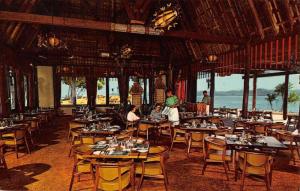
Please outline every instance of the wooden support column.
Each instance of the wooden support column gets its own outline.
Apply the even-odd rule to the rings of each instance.
[[[6,78],[5,65],[0,63],[0,117],[6,117],[8,114],[8,103],[7,86],[7,82]]]
[[[256,73],[253,77],[253,89],[252,104],[252,109],[253,111],[256,110],[256,104],[257,90],[257,78]]]
[[[289,84],[289,72],[286,72],[285,77],[284,91],[283,102],[283,119],[285,120],[287,118],[288,110],[288,98],[289,92],[288,88]]]
[[[211,99],[210,106],[210,112],[213,113],[214,109],[214,102],[215,86],[215,74],[214,70],[212,70],[210,76],[210,95]]]
[[[250,45],[247,45],[247,58],[244,65],[245,65],[244,82],[243,98],[242,113],[242,117],[245,118],[248,116],[248,105],[249,89],[249,82],[250,70],[249,65],[250,67]]]
[[[191,67],[189,67],[189,74],[191,75],[188,75],[187,80],[187,101],[193,103],[197,102],[196,101],[197,91],[196,93],[197,89],[197,74],[192,73],[191,71]]]

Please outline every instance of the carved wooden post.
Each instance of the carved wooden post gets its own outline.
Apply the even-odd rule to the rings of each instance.
[[[283,119],[285,120],[287,118],[288,110],[287,111],[288,107],[288,96],[289,92],[288,88],[289,84],[289,74],[290,73],[286,72],[285,77],[284,91],[283,102]]]
[[[257,89],[257,77],[255,74],[253,77],[253,90],[252,105],[252,109],[253,111],[256,110],[256,103]]]
[[[210,77],[210,95],[211,99],[210,104],[210,112],[213,113],[214,109],[214,102],[215,86],[215,73],[212,69]]]
[[[246,118],[248,113],[248,104],[249,88],[249,84],[250,64],[249,65],[250,59],[250,45],[247,45],[247,56],[245,61],[245,65],[244,82],[243,98],[242,113],[242,117]]]

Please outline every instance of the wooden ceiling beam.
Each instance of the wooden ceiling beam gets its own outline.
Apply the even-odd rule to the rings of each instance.
[[[255,19],[256,25],[258,29],[259,34],[260,34],[261,39],[264,39],[264,32],[261,21],[260,20],[256,9],[254,4],[253,0],[248,0],[248,3],[250,7],[252,13]]]
[[[82,28],[96,30],[118,32],[135,34],[168,37],[172,37],[176,38],[185,39],[197,40],[209,43],[226,44],[243,44],[246,42],[242,39],[240,39],[233,37],[223,36],[202,32],[177,31],[173,31],[162,34],[150,27],[146,27],[139,25],[131,25],[91,20],[73,18],[59,17],[55,17],[43,15],[33,14],[21,12],[16,12],[0,11],[0,20],[7,21],[11,21],[29,23],[67,27],[78,28]]]

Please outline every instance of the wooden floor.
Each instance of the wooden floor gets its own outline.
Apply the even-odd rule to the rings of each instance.
[[[18,160],[13,152],[6,153],[6,158],[9,169],[9,176],[0,169],[0,190],[24,190],[47,191],[62,191],[67,190],[71,176],[73,162],[72,158],[68,158],[69,144],[66,139],[67,133],[66,125],[67,119],[56,119],[54,126],[45,128],[42,131],[36,146],[32,150],[30,155],[21,153]],[[170,157],[167,164],[167,170],[169,177],[169,190],[177,191],[181,191],[185,190],[190,191],[206,191],[239,190],[240,186],[240,181],[234,182],[234,173],[230,171],[230,180],[227,182],[222,166],[214,165],[208,166],[205,175],[200,174],[203,164],[201,152],[193,152],[190,158],[186,157],[183,146],[175,145],[174,151],[170,152]],[[300,184],[300,161],[298,161],[296,166],[289,164],[289,152],[280,152],[275,164],[275,168],[273,175],[272,189],[275,191],[298,191]],[[264,181],[249,177],[246,180],[245,190],[266,190]],[[141,190],[148,191],[155,191],[164,190],[163,182],[146,179]],[[79,183],[75,181],[74,190],[91,190],[93,186],[90,176],[85,176]]]

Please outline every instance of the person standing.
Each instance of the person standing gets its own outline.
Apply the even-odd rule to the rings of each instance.
[[[209,96],[207,91],[205,91],[207,90],[203,91],[203,95],[202,102],[206,104],[206,114],[209,114],[209,105],[210,107],[211,100],[210,96]]]
[[[173,93],[171,89],[168,89],[166,93],[167,94],[167,98],[165,103],[166,105],[163,112],[161,113],[169,115],[168,116],[168,120],[172,123],[172,126],[179,125],[179,114],[177,106],[178,106],[179,102],[177,96],[173,95]]]

